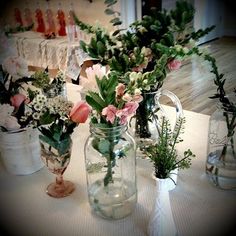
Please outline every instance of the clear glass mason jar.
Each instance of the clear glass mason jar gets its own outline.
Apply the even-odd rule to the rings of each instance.
[[[84,150],[85,154],[86,175],[87,181],[87,187],[89,202],[92,209],[98,215],[107,219],[121,219],[132,213],[136,205],[137,199],[136,172],[136,160],[135,156],[136,148],[134,140],[127,131],[127,125],[120,126],[109,128],[98,127],[90,123],[90,135],[86,141]]]
[[[236,135],[235,131],[236,121],[236,114],[235,105],[233,109],[225,107],[224,108],[220,102],[217,106],[217,110],[211,115],[210,119],[208,137],[208,154],[206,164],[206,173],[212,183],[216,186],[222,189],[231,190],[236,190]]]

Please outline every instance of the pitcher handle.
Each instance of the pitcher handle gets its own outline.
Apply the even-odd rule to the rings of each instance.
[[[176,117],[175,124],[178,119],[183,117],[184,116],[182,107],[181,103],[179,99],[174,93],[169,91],[169,90],[164,89],[160,89],[155,96],[155,102],[157,106],[158,107],[159,107],[161,111],[162,111],[166,118],[167,116],[165,110],[161,104],[160,104],[159,100],[161,96],[167,96],[172,102],[175,106],[176,113]],[[175,128],[175,125],[174,126]]]

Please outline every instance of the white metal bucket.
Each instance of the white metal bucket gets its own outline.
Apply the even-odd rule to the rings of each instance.
[[[26,129],[20,131],[16,133],[6,132],[0,132],[0,151],[2,160],[5,167],[8,172],[15,175],[26,175],[31,174],[41,169],[44,165],[41,159],[41,151],[39,139],[39,131],[36,129]]]

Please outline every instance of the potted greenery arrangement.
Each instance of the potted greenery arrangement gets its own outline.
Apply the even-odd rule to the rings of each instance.
[[[183,132],[183,124],[185,123],[185,119],[186,118],[182,117],[177,120],[176,125],[173,131],[171,131],[171,126],[168,120],[164,116],[161,120],[161,127],[158,140],[153,144],[147,147],[145,151],[147,155],[150,159],[153,164],[154,170],[153,176],[155,180],[156,184],[156,200],[150,218],[148,228],[149,234],[150,236],[163,235],[176,235],[176,230],[172,214],[169,198],[169,191],[175,188],[176,183],[177,179],[177,173],[178,169],[190,168],[191,162],[191,158],[196,156],[188,149],[183,153],[183,157],[178,154],[176,147],[178,143],[183,141],[180,136]]]

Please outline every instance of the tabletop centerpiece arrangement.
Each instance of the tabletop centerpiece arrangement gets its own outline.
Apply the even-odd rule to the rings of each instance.
[[[86,69],[87,78],[82,81],[86,101],[92,108],[90,127],[90,136],[87,138],[85,146],[85,159],[88,197],[90,205],[94,212],[100,216],[107,219],[120,219],[132,213],[135,207],[137,199],[136,174],[136,165],[135,152],[136,148],[134,140],[127,131],[127,126],[128,118],[134,114],[142,98],[140,94],[132,84],[126,85],[119,83],[119,75],[114,71],[106,72],[106,68],[98,64],[91,67]]]
[[[168,71],[180,68],[181,61],[194,54],[199,52],[198,48],[195,44],[196,40],[210,32],[214,27],[207,28],[204,30],[193,31],[192,22],[194,14],[194,8],[186,1],[177,1],[176,8],[168,12],[166,10],[160,11],[153,9],[149,16],[145,16],[140,20],[136,21],[125,30],[119,29],[119,27],[122,23],[119,17],[120,13],[112,8],[117,1],[113,0],[104,1],[107,7],[105,13],[115,17],[110,21],[116,29],[112,34],[100,26],[94,26],[84,23],[74,14],[75,23],[79,26],[81,30],[91,35],[90,43],[87,43],[81,40],[80,45],[84,52],[88,54],[98,65],[98,69],[100,65],[104,66],[109,73],[106,78],[99,69],[97,76],[93,76],[99,91],[95,93],[87,92],[86,101],[92,106],[99,118],[96,117],[91,119],[91,135],[86,144],[85,151],[87,175],[88,192],[90,204],[95,211],[104,218],[120,218],[128,214],[123,212],[124,204],[117,204],[122,206],[116,210],[117,202],[114,202],[114,194],[120,189],[133,189],[123,186],[128,186],[124,180],[122,185],[116,184],[117,180],[123,180],[122,174],[127,172],[122,170],[116,179],[116,168],[129,165],[128,159],[124,165],[118,162],[124,160],[124,152],[116,149],[116,147],[123,147],[123,145],[118,145],[122,139],[118,131],[108,131],[108,127],[114,129],[114,125],[117,120],[117,114],[121,123],[123,118],[122,112],[118,111],[125,104],[124,101],[131,102],[138,97],[139,105],[132,114],[135,119],[134,125],[130,130],[134,130],[134,136],[137,144],[142,154],[150,144],[157,142],[160,131],[160,121],[156,112],[160,109],[159,104],[159,98],[161,94],[168,95],[176,106],[177,118],[182,117],[182,107],[177,97],[168,91],[164,91],[161,89]],[[83,86],[87,83],[86,78],[81,78],[81,85]],[[111,83],[117,86],[115,93]],[[100,130],[105,128],[106,134]],[[113,133],[117,134],[113,137],[110,137]],[[130,193],[125,197],[131,197]],[[91,76],[87,73],[87,77]],[[116,97],[120,93],[121,96]],[[120,104],[116,103],[120,100]],[[106,204],[110,204],[108,208]],[[98,156],[97,158],[90,158]]]
[[[33,75],[29,75],[27,65],[23,59],[16,57],[7,59],[3,66],[0,88],[1,96],[1,110],[0,114],[1,136],[1,155],[9,172],[20,175],[33,173],[46,165],[50,171],[57,175],[56,182],[48,186],[47,193],[53,197],[63,197],[69,195],[74,189],[74,185],[68,181],[63,181],[63,175],[69,163],[71,155],[72,143],[71,135],[78,124],[85,122],[90,112],[90,108],[87,103],[82,101],[74,105],[72,102],[68,101],[66,96],[56,96],[61,92],[65,82],[62,75],[58,74],[54,79],[50,79],[47,69],[43,71],[36,71]],[[11,75],[6,72],[10,71]]]
[[[22,122],[21,117],[24,112],[24,107],[26,103],[30,103],[31,99],[22,88],[33,80],[29,77],[27,63],[21,57],[8,57],[3,63],[0,73],[0,121],[1,157],[5,167],[8,172],[15,175],[25,175],[34,173],[44,166],[40,156],[40,147],[38,135],[38,130],[31,127],[31,121],[27,122]]]
[[[63,175],[70,161],[72,148],[72,140],[71,136],[76,126],[80,123],[85,123],[90,112],[90,107],[85,102],[81,101],[74,105],[64,97],[60,96],[49,98],[42,94],[38,94],[31,103],[26,105],[26,108],[33,112],[27,112],[24,118],[25,120],[29,119],[33,119],[34,125],[40,130],[39,138],[41,146],[41,157],[47,167],[52,173],[56,175],[56,181],[47,186],[47,194],[53,197],[58,198],[64,197],[70,195],[74,191],[75,187],[72,182],[63,179]]]
[[[107,0],[105,3],[107,7],[104,13],[115,16],[110,22],[114,25],[115,30],[111,35],[104,28],[83,23],[75,15],[75,22],[82,30],[92,35],[90,43],[80,42],[81,48],[92,58],[99,61],[103,66],[108,66],[111,71],[116,71],[119,75],[119,81],[124,84],[128,84],[131,77],[143,97],[143,101],[140,103],[135,116],[135,121],[132,127],[137,145],[142,152],[148,144],[153,142],[157,138],[156,127],[153,127],[153,122],[155,125],[158,118],[156,112],[160,109],[156,103],[157,99],[157,93],[159,94],[167,74],[169,71],[181,68],[181,61],[198,52],[198,46],[194,45],[197,40],[211,31],[215,27],[210,27],[203,30],[194,31],[192,24],[194,13],[194,9],[192,5],[186,1],[176,1],[176,8],[168,12],[166,10],[158,11],[152,8],[149,15],[143,16],[143,18],[134,22],[125,30],[118,28],[122,23],[119,17],[120,13],[112,9],[117,1],[113,0]],[[168,93],[167,96],[172,95],[171,99],[174,104],[179,104],[178,98],[172,94]],[[126,73],[133,74],[129,78],[125,77]]]

